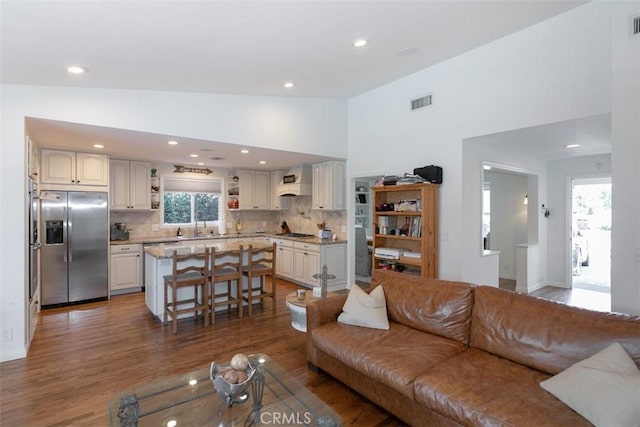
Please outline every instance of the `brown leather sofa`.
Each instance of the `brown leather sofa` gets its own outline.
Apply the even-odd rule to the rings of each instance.
[[[375,270],[372,286],[384,285],[390,330],[379,330],[337,323],[347,294],[307,304],[307,358],[311,370],[321,369],[409,424],[419,426],[587,426],[591,424],[540,386],[540,382],[601,350],[613,342],[619,341],[640,367],[640,318],[619,314],[594,312],[491,287],[471,285],[467,283],[420,278],[383,270]]]

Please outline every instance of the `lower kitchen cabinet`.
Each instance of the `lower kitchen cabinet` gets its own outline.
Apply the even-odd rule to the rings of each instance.
[[[277,247],[276,270],[278,276],[302,285],[314,287],[322,285],[320,281],[312,276],[322,272],[322,267],[326,265],[329,274],[334,275],[335,278],[327,281],[329,290],[337,290],[346,288],[346,243],[324,244],[319,244],[277,239],[276,241]]]
[[[111,245],[110,280],[111,295],[123,293],[140,291],[142,287],[142,245],[136,244],[134,245]]]

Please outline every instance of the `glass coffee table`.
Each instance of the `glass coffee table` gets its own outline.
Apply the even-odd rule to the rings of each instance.
[[[256,375],[244,398],[231,403],[222,395],[217,393],[210,378],[210,367],[161,381],[160,382],[121,393],[109,402],[110,426],[141,426],[174,427],[197,426],[231,426],[294,425],[337,427],[344,425],[342,419],[329,407],[265,354],[249,355],[252,366],[257,366],[260,362],[262,376]]]

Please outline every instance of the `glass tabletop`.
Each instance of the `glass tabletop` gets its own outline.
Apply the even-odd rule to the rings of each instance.
[[[217,393],[210,378],[210,369],[206,368],[160,381],[156,383],[123,392],[109,402],[110,426],[147,426],[170,427],[201,426],[260,426],[264,425],[337,427],[343,425],[342,419],[329,407],[265,354],[249,355],[252,366],[262,366],[263,376],[257,376],[252,382],[244,399],[237,400],[229,406],[223,395]]]

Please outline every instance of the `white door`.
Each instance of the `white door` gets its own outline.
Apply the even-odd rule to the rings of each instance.
[[[254,188],[253,192],[254,196],[254,205],[256,209],[269,209],[270,205],[270,198],[271,176],[270,172],[255,171]]]
[[[112,255],[111,264],[111,274],[110,287],[112,290],[132,288],[135,287],[141,287],[141,260],[139,254],[124,254],[122,255]]]
[[[85,153],[76,153],[76,184],[84,185],[107,186],[109,181],[108,168],[108,157],[104,155]]]
[[[75,183],[75,153],[71,152],[43,149],[41,152],[41,163],[42,173],[41,182],[43,183],[60,184],[71,184]]]
[[[131,161],[130,164],[130,205],[133,209],[146,210],[150,209],[151,204],[150,199],[151,195],[150,172],[150,167],[149,163],[143,162]]]
[[[129,188],[129,161],[125,160],[110,160],[110,209],[128,209],[130,205]]]

